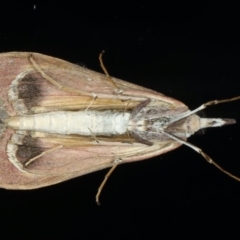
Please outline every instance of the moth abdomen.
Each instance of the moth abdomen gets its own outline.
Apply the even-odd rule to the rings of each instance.
[[[12,117],[7,120],[7,126],[14,129],[24,131],[33,131],[53,134],[68,135],[75,134],[83,136],[90,136],[93,134],[97,136],[108,136],[126,134],[127,132],[127,125],[130,117],[130,113],[126,112],[118,111],[113,111],[109,110],[105,111],[98,111],[90,110],[86,111],[59,111],[47,113],[42,113],[29,115],[19,116]]]

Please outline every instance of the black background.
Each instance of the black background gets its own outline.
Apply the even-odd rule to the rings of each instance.
[[[111,75],[152,89],[182,101],[192,109],[209,100],[229,98],[240,95],[239,55],[240,51],[239,36],[239,18],[236,6],[210,3],[200,5],[178,4],[172,3],[155,5],[145,2],[130,5],[118,2],[105,3],[101,1],[97,3],[84,1],[78,2],[67,1],[63,4],[57,1],[31,1],[18,3],[11,2],[1,5],[0,26],[0,52],[17,51],[32,51],[61,58],[97,71],[102,71],[99,65],[98,54],[105,49],[104,63]],[[164,239],[163,230],[169,229],[169,234],[174,233],[179,226],[183,232],[188,232],[189,224],[210,226],[214,223],[220,225],[236,222],[240,212],[240,183],[230,178],[209,164],[198,154],[188,148],[183,146],[176,150],[155,158],[139,162],[119,166],[110,178],[101,195],[101,207],[95,204],[95,195],[98,187],[108,170],[100,171],[53,186],[37,190],[19,191],[0,190],[0,209],[1,231],[9,237],[24,237],[54,239],[77,239],[102,238],[121,239],[125,237],[131,239],[139,239],[144,236],[150,239],[157,237]],[[232,173],[240,176],[239,143],[240,124],[199,132],[188,140],[201,148],[217,162]],[[233,102],[207,108],[200,116],[233,118],[240,120],[240,102]]]

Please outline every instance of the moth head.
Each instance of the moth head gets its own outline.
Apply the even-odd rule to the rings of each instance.
[[[200,118],[200,129],[204,128],[213,127],[218,127],[231,124],[235,124],[236,122],[236,120],[234,119],[229,119],[213,118]]]

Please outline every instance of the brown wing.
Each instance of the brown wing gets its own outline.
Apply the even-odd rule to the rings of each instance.
[[[115,108],[135,107],[138,103],[149,98],[155,99],[159,101],[157,104],[163,104],[170,105],[175,108],[180,107],[186,107],[183,103],[146,88],[121,80],[112,78],[123,91],[121,95],[114,94],[114,89],[111,83],[105,75],[90,70],[70,63],[59,59],[36,53],[16,52],[0,54],[0,69],[1,73],[0,80],[1,83],[0,96],[4,101],[8,98],[8,92],[11,85],[14,80],[18,93],[17,100],[27,105],[28,111],[45,111],[68,107],[76,109],[82,108],[86,108],[92,100],[92,96],[79,96],[79,94],[63,91],[58,89],[41,76],[41,74],[34,69],[32,64],[29,59],[32,54],[35,60],[42,70],[49,76],[54,79],[63,86],[79,90],[90,93],[94,93],[98,96],[92,106],[96,108],[105,108],[105,106]],[[9,102],[4,102],[6,108],[11,115],[15,115],[12,106]],[[124,101],[131,99],[128,106]]]
[[[70,136],[56,136],[45,134],[18,132],[4,127],[4,119],[10,116],[41,112],[61,110],[73,110],[86,109],[91,103],[91,108],[98,109],[132,109],[141,102],[149,98],[153,99],[151,105],[161,106],[168,109],[187,108],[183,103],[151,90],[118,79],[112,78],[123,91],[121,95],[116,94],[112,85],[105,75],[77,66],[62,60],[39,54],[33,53],[34,59],[42,70],[46,74],[63,86],[85,92],[90,93],[88,96],[69,91],[63,91],[50,83],[35,69],[29,59],[31,53],[13,53],[0,54],[0,81],[1,85],[0,94],[0,128],[1,132],[0,153],[0,186],[5,188],[18,189],[26,189],[37,188],[53,184],[111,166],[114,160],[121,158],[123,163],[142,160],[159,155],[176,148],[181,145],[175,141],[157,142],[152,146],[148,146],[138,143],[132,143],[132,139],[127,136],[123,136],[116,138],[101,138],[98,144],[93,138]],[[37,156],[41,156],[27,166],[25,171],[21,171],[8,159],[17,159],[22,166],[30,159]],[[94,92],[97,96],[94,102],[91,96]],[[63,147],[53,151],[47,151],[59,146]]]
[[[50,152],[37,159],[30,164],[26,168],[27,173],[18,170],[9,160],[7,153],[5,149],[13,133],[12,130],[6,130],[1,140],[0,161],[0,186],[9,189],[33,189],[55,184],[69,179],[109,167],[113,165],[114,160],[121,158],[124,163],[142,160],[165,153],[176,148],[181,145],[179,143],[171,141],[153,145],[151,147],[136,143],[132,144],[119,142],[112,142],[109,144],[100,141],[99,143],[92,142],[85,140],[78,140],[59,138],[36,138],[29,142],[25,141],[23,145],[18,145],[18,151],[16,155],[19,161],[23,164],[25,163],[25,157],[34,157],[34,154],[39,154],[44,151],[51,149],[60,144],[65,144],[63,148]]]

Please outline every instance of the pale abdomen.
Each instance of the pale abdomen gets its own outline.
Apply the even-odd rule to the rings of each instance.
[[[47,113],[43,113],[37,114],[12,117],[9,119],[7,125],[12,128],[20,130],[42,132],[52,133],[59,134],[66,134],[93,135],[101,135],[106,136],[123,134],[127,132],[127,126],[130,117],[130,113],[125,113],[117,111],[89,111],[62,111]]]

